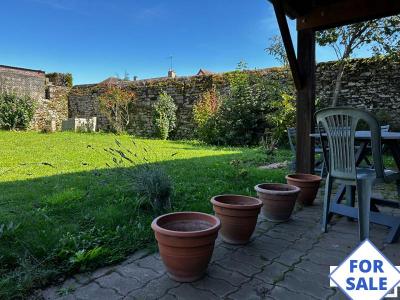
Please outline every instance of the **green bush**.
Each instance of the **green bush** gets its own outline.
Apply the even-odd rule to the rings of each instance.
[[[171,209],[171,197],[173,189],[172,182],[170,178],[166,172],[159,165],[151,166],[147,166],[140,168],[134,176],[134,189],[140,197],[138,202],[138,206],[150,206],[155,216],[165,213]]]
[[[221,145],[257,145],[265,138],[268,132],[268,138],[280,143],[285,143],[287,139],[286,134],[286,128],[294,126],[295,122],[295,104],[293,86],[289,83],[284,83],[273,79],[269,79],[258,74],[254,74],[239,70],[229,74],[228,78],[230,85],[229,94],[221,98],[215,90],[208,91],[201,96],[199,101],[195,104],[193,113],[199,139],[207,143]]]
[[[216,139],[217,131],[216,132],[215,119],[216,115],[218,112],[221,105],[221,98],[219,94],[214,87],[214,88],[203,93],[200,97],[197,103],[194,104],[193,111],[194,121],[196,125],[197,129],[197,135],[199,139],[205,142],[210,143]]]
[[[58,73],[54,72],[56,73],[50,73],[46,74],[46,78],[48,78],[50,82],[51,82],[55,85],[59,86],[72,87],[73,85],[73,78],[71,73]]]
[[[155,105],[154,118],[154,123],[156,130],[156,134],[158,138],[165,140],[168,138],[169,134],[176,126],[176,114],[177,108],[172,97],[165,92],[163,92],[159,95],[157,104]]]
[[[15,94],[1,93],[0,96],[0,128],[9,130],[22,129],[27,129],[34,115],[35,111],[35,104],[34,100],[27,96],[20,96]]]
[[[295,127],[296,123],[296,100],[293,94],[289,94],[285,92],[283,92],[280,97],[270,102],[270,113],[266,117],[268,125],[270,129],[271,134],[271,138],[278,142],[279,144],[283,144],[287,143],[287,128],[291,127]]]
[[[242,72],[235,72],[230,79],[230,93],[224,101],[218,113],[216,123],[218,134],[217,144],[240,145],[253,145],[258,144],[266,128],[266,122],[264,117],[267,106],[267,95],[264,94],[260,82],[253,82],[249,74]]]

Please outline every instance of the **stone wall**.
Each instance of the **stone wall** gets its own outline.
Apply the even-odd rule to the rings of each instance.
[[[373,112],[382,123],[390,124],[392,129],[400,130],[400,118],[398,117],[400,113],[400,63],[391,61],[385,58],[372,58],[370,59],[360,59],[352,60],[350,64],[346,67],[342,81],[342,89],[338,100],[338,105],[364,108]],[[319,63],[317,71],[317,96],[324,106],[331,102],[333,87],[335,82],[336,70],[334,61],[326,63]]]
[[[45,72],[38,70],[33,70],[21,68],[5,66],[0,66],[0,92],[16,93],[17,94],[31,97],[36,103],[36,110],[30,128],[36,130],[48,129],[51,124],[51,120],[55,120],[58,129],[61,129],[61,122],[68,117],[68,96],[70,88],[59,84],[55,85],[46,78]]]
[[[382,122],[390,124],[393,129],[400,130],[400,87],[400,64],[384,58],[372,58],[370,59],[360,59],[352,60],[346,68],[342,83],[342,90],[338,100],[340,105],[365,108],[375,113]],[[191,137],[193,132],[192,107],[202,93],[214,85],[221,94],[225,94],[228,89],[228,79],[229,73],[219,74],[172,78],[163,78],[147,80],[125,82],[120,85],[125,88],[135,91],[138,97],[137,105],[132,110],[133,123],[130,130],[139,135],[149,135],[153,132],[152,119],[152,108],[156,102],[158,94],[163,90],[174,98],[178,107],[178,125],[174,134],[174,138]],[[100,129],[107,129],[107,120],[99,114],[97,97],[105,86],[97,85],[74,86],[69,96],[69,117],[98,117],[98,124]],[[317,97],[321,106],[327,106],[331,101],[333,86],[335,79],[337,66],[335,61],[317,64]],[[276,80],[281,80],[290,84],[285,71],[279,68],[251,71]]]
[[[46,87],[45,97],[39,99],[35,114],[33,118],[32,125],[32,129],[37,130],[49,129],[51,125],[51,121],[55,120],[57,130],[60,130],[61,128],[62,121],[68,118],[68,96],[70,88],[62,86],[55,86],[50,83]]]
[[[38,70],[31,70],[27,69],[4,66],[0,66],[0,91],[5,92],[14,93],[22,95],[27,95],[34,99],[39,99],[45,96],[45,83],[46,81],[45,72]]]
[[[119,83],[122,88],[135,92],[137,96],[137,100],[132,109],[131,120],[131,124],[128,131],[141,136],[149,136],[154,133],[153,120],[153,108],[157,101],[158,96],[163,90],[172,96],[176,103],[177,107],[177,129],[170,135],[174,138],[188,138],[193,137],[194,127],[192,112],[194,103],[198,100],[201,94],[215,86],[221,95],[227,94],[229,88],[228,78],[231,73],[172,78],[163,78],[135,81],[131,81]],[[108,130],[108,121],[103,117],[99,111],[97,96],[102,93],[107,86],[100,84],[98,85],[82,85],[73,87],[69,96],[69,117],[86,118],[94,116],[98,118],[98,129]],[[250,72],[262,76],[271,77],[277,80],[287,80],[286,75],[286,71],[279,68],[273,68]]]

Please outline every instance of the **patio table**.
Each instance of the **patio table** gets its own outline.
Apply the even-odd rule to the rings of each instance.
[[[389,200],[371,197],[371,203],[370,222],[386,226],[390,228],[390,231],[385,242],[391,243],[395,242],[400,236],[400,217],[390,215],[381,213],[376,205],[388,206],[394,208],[400,208],[400,202],[398,201]],[[339,186],[333,201],[331,201],[330,218],[332,217],[332,213],[336,213],[342,215],[347,216],[354,219],[358,219],[358,210],[354,208],[355,194],[355,188],[349,186],[347,187],[343,184]],[[393,157],[398,170],[400,170],[400,132],[381,132],[381,141],[390,151]],[[368,153],[368,146],[371,140],[371,131],[356,131],[355,138],[358,144],[355,156],[356,160],[356,164],[358,167]],[[346,194],[348,205],[345,205],[341,203]],[[317,133],[309,135],[314,138],[319,138],[321,134]],[[326,134],[322,133],[321,135],[325,143]]]

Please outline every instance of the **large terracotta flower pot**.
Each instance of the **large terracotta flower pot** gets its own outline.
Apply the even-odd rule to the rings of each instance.
[[[221,222],[221,228],[220,233],[223,241],[232,244],[244,244],[248,242],[256,226],[258,215],[263,204],[260,200],[252,197],[237,195],[220,195],[212,198],[211,201],[215,213]]]
[[[291,174],[286,176],[287,183],[291,185],[297,186],[301,190],[297,199],[298,202],[306,206],[312,205],[316,197],[321,181],[321,177],[316,175],[308,174],[297,173],[295,174]]]
[[[300,191],[298,187],[292,185],[275,183],[265,183],[254,186],[259,198],[263,203],[263,213],[266,218],[271,221],[276,222],[283,222],[287,221],[290,217],[293,211],[297,197]]]
[[[151,226],[155,233],[161,257],[171,278],[180,282],[191,282],[201,278],[204,275],[213,252],[215,240],[217,237],[220,226],[220,220],[214,216],[197,212],[178,212],[161,216],[152,221]]]

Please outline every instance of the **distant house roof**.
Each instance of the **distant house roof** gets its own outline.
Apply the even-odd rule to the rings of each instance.
[[[198,76],[201,75],[209,75],[214,74],[214,72],[203,69],[200,69],[196,75]]]
[[[103,81],[99,83],[101,84],[108,85],[117,84],[123,81],[123,80],[116,77],[110,77],[106,79]]]

